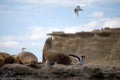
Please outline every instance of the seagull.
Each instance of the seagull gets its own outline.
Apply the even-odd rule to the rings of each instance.
[[[53,66],[58,63],[56,62],[51,62],[48,60],[46,60],[46,63],[49,68],[49,70],[53,69]]]
[[[27,49],[23,47],[21,50],[22,50],[22,52],[26,50]]]
[[[82,11],[84,10],[82,9],[81,9],[79,5],[74,8],[74,12],[78,17],[79,15],[79,13],[77,12]]]
[[[72,54],[67,54],[70,56],[74,57],[76,60],[77,58],[78,64],[83,65],[84,63],[85,56],[83,55],[80,57],[76,55]]]

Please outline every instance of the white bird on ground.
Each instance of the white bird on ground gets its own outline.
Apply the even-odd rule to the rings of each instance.
[[[74,8],[74,12],[79,18],[79,11],[83,11],[83,9],[81,9],[79,5]]]
[[[83,55],[80,57],[76,55],[72,54],[69,54],[69,56],[71,56],[75,58],[76,60],[77,58],[78,64],[83,65],[85,61],[84,62],[85,56]]]
[[[26,50],[27,49],[23,47],[22,50],[22,52]]]

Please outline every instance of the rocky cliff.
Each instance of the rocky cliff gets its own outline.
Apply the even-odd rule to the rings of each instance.
[[[89,32],[78,32],[74,34],[70,34],[62,32],[54,32],[47,35],[49,35],[53,37],[52,44],[52,49],[53,49],[66,54],[70,53],[75,54],[79,56],[84,55],[86,56],[86,63],[93,64],[109,64],[116,65],[120,64],[119,61],[120,63],[120,28],[107,28],[100,30],[96,30]],[[75,63],[75,61],[73,58],[73,62]]]

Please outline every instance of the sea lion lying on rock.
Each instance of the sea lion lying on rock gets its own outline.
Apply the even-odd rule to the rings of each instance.
[[[12,56],[15,60],[14,63],[18,63],[19,65],[19,61],[17,59],[17,53],[16,55],[12,55]]]
[[[57,52],[53,50],[49,50],[47,55],[46,58],[51,62],[57,62],[58,64],[62,64],[67,65],[71,64],[71,60],[69,56],[65,54]]]
[[[43,50],[43,62],[46,62],[44,61],[49,60],[51,62],[57,62],[58,64],[62,64],[67,65],[71,64],[71,58],[67,55],[65,54],[52,49],[52,37],[49,37],[45,42],[45,44]]]
[[[27,65],[36,65],[34,64],[38,63],[38,59],[37,58],[33,53],[25,51],[20,52],[17,56],[16,59],[16,60],[20,62],[19,63]]]
[[[3,58],[4,57],[0,55],[0,65],[2,65],[5,61],[5,59]]]
[[[14,63],[15,59],[8,53],[4,52],[0,52],[1,60],[0,64],[1,62],[2,64],[2,62],[3,60],[5,64],[6,63]],[[4,60],[3,59],[2,61],[2,56],[3,58]]]

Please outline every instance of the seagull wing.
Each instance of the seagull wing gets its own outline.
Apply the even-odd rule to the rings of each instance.
[[[79,7],[81,6],[77,6],[75,9],[78,11],[82,11],[84,10]]]
[[[78,11],[83,11],[83,9],[79,8]]]

